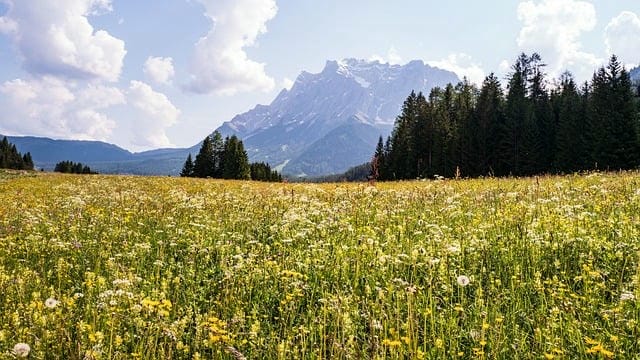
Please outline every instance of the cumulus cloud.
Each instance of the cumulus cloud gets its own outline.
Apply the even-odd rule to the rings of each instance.
[[[131,81],[127,93],[127,97],[130,105],[138,111],[139,115],[131,125],[134,130],[135,137],[133,140],[135,145],[142,147],[168,147],[172,145],[166,134],[166,129],[177,122],[180,112],[164,94],[154,91],[148,84],[138,81]]]
[[[170,57],[162,58],[164,57],[156,57],[150,56],[146,61],[143,68],[143,71],[147,77],[157,84],[168,84],[175,73],[173,65],[173,59]]]
[[[583,51],[580,39],[582,33],[593,30],[597,22],[595,6],[590,2],[578,0],[549,0],[535,1],[531,0],[522,2],[518,6],[518,19],[524,24],[517,39],[518,46],[525,52],[537,52],[543,57],[543,61],[548,64],[547,70],[551,75],[556,76],[568,69],[574,73],[579,79],[585,79],[592,73],[594,68],[602,63],[602,60],[593,54]]]
[[[44,76],[39,78],[10,80],[0,85],[0,116],[3,120],[0,124],[0,133],[23,134],[68,139],[97,140],[116,142],[122,142],[122,138],[116,140],[112,137],[118,128],[122,129],[131,128],[133,134],[132,143],[137,149],[145,149],[172,146],[166,134],[166,129],[178,120],[180,112],[165,95],[155,91],[148,85],[139,81],[131,81],[125,92],[117,88],[96,83],[72,81],[49,76]],[[117,106],[124,120],[117,120],[111,117],[110,112]]]
[[[80,85],[74,82],[66,81],[50,76],[45,76],[38,79],[17,79],[5,82],[0,87],[0,92],[4,95],[0,101],[1,107],[0,113],[3,119],[2,127],[5,132],[50,136],[60,138],[107,140],[117,123],[106,114],[105,110],[112,106],[125,103],[124,94],[117,88],[93,84]]]
[[[290,90],[293,86],[295,82],[294,81],[290,79],[285,77],[282,81],[282,87],[288,90]]]
[[[266,23],[277,15],[277,8],[275,0],[198,0],[205,6],[205,16],[211,20],[213,25],[210,31],[196,43],[191,66],[191,82],[186,86],[189,90],[199,93],[233,94],[239,92],[259,90],[264,91],[270,91],[275,85],[275,81],[265,73],[265,63],[259,63],[248,58],[245,48],[255,45],[257,37],[267,31]]]
[[[485,77],[485,72],[478,64],[473,61],[472,57],[464,53],[460,53],[456,54],[451,54],[445,59],[438,61],[429,61],[428,64],[432,66],[451,71],[457,74],[460,78],[465,77],[472,83],[477,84],[481,84]]]
[[[401,64],[403,59],[402,58],[399,54],[397,50],[394,46],[391,46],[388,51],[386,56],[382,56],[375,54],[371,56],[369,60],[372,61],[377,61],[381,63],[387,63],[395,65]]]
[[[631,66],[640,65],[640,17],[635,13],[628,11],[623,11],[609,22],[605,29],[605,42],[609,55],[615,54],[625,63]]]
[[[121,73],[125,53],[125,42],[110,35],[107,31],[94,29],[87,17],[103,14],[112,10],[111,0],[61,0],[53,1],[31,0],[2,0],[9,5],[9,10],[0,20],[0,30],[12,39],[23,60],[24,68],[32,74],[63,77],[73,79],[101,79],[109,81],[117,81]]]

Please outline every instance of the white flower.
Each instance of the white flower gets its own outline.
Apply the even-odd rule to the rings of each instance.
[[[470,283],[470,279],[466,276],[465,275],[461,275],[457,277],[457,282],[460,286],[464,287],[468,285]]]
[[[458,246],[452,245],[447,248],[447,250],[451,253],[456,253],[460,252],[460,248]]]
[[[635,298],[634,294],[628,291],[624,291],[620,296],[620,301],[623,301],[634,300]]]
[[[30,351],[30,347],[28,344],[24,343],[17,343],[13,348],[13,352],[16,357],[27,357]]]
[[[56,307],[59,303],[59,301],[53,298],[50,298],[46,299],[44,304],[45,306],[46,307],[52,309]]]

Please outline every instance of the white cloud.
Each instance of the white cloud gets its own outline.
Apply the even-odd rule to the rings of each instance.
[[[137,149],[145,149],[172,146],[166,134],[166,129],[177,122],[180,112],[165,95],[155,91],[148,85],[139,81],[131,81],[126,92],[114,87],[91,83],[81,83],[49,76],[45,76],[37,79],[16,79],[0,84],[0,116],[3,120],[0,124],[0,133],[20,134],[67,139],[98,140],[121,143],[123,138],[114,139],[114,135],[128,128],[132,130],[131,144]],[[117,105],[120,115],[118,120],[111,117],[110,113]]]
[[[635,13],[628,11],[623,11],[616,17],[611,20],[606,27],[605,32],[605,42],[609,55],[615,54],[619,57],[621,61],[631,66],[635,66],[640,64],[640,17]]]
[[[133,141],[136,146],[149,148],[166,147],[172,146],[166,134],[166,129],[177,122],[180,112],[170,101],[164,94],[154,91],[148,84],[138,81],[131,81],[127,94],[129,104],[138,111],[139,115],[131,125],[134,131],[135,137]]]
[[[124,42],[110,35],[107,31],[94,29],[87,18],[111,11],[111,0],[61,0],[53,1],[31,0],[4,0],[9,6],[9,10],[0,20],[0,30],[12,39],[23,60],[25,69],[35,75],[49,75],[74,79],[101,79],[109,81],[117,81],[121,73],[124,57],[126,53]]]
[[[504,59],[500,62],[499,67],[500,74],[501,73],[506,73],[510,70],[511,66],[511,65],[508,60]]]
[[[451,54],[445,59],[438,61],[429,61],[428,64],[432,66],[451,71],[457,74],[460,78],[465,77],[472,83],[480,85],[484,80],[485,76],[485,72],[478,63],[474,63],[472,57],[464,53],[459,53],[457,54]]]
[[[239,92],[259,90],[264,91],[270,91],[275,85],[274,80],[265,73],[265,64],[254,61],[248,58],[245,48],[255,45],[257,37],[267,31],[266,23],[277,15],[277,8],[275,0],[198,0],[205,6],[205,14],[213,23],[211,30],[196,43],[191,68],[191,82],[186,86],[189,90],[200,93],[206,93],[215,92],[221,94],[232,94]]]
[[[170,57],[162,58],[164,57],[156,57],[150,56],[146,61],[144,65],[143,71],[147,77],[157,84],[168,84],[175,73],[173,65],[173,59]]]
[[[2,127],[4,131],[14,133],[47,136],[72,139],[88,139],[107,140],[117,123],[106,114],[105,110],[112,106],[125,103],[125,97],[119,89],[95,84],[80,85],[71,81],[66,81],[50,76],[45,76],[38,79],[17,79],[5,82],[0,87],[0,92],[4,95],[0,101],[0,114],[3,119]]]
[[[288,90],[290,90],[291,89],[295,82],[294,81],[290,79],[285,77],[282,82],[282,87]]]
[[[517,39],[518,46],[525,52],[538,52],[542,57],[544,62],[548,65],[547,70],[552,76],[557,76],[566,70],[572,71],[577,78],[583,80],[589,77],[597,66],[603,61],[593,54],[583,51],[580,39],[582,33],[591,31],[595,28],[597,21],[595,6],[590,2],[578,0],[546,0],[538,1],[528,0],[520,3],[517,10],[518,19],[524,24]]]
[[[376,54],[372,55],[369,59],[371,61],[377,61],[381,63],[387,63],[395,65],[401,64],[403,59],[402,58],[399,54],[397,50],[394,46],[391,46],[388,51],[386,57],[381,56]]]

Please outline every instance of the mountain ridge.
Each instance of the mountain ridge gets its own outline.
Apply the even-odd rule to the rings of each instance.
[[[330,174],[340,173],[367,160],[379,137],[388,135],[406,97],[413,90],[427,93],[434,87],[459,82],[458,77],[454,73],[427,65],[419,59],[403,65],[394,65],[355,59],[327,60],[322,71],[315,74],[304,71],[297,77],[291,89],[283,89],[270,105],[259,105],[221,125],[217,130],[225,136],[235,134],[243,140],[251,161],[264,161],[282,169],[283,173],[308,176],[327,175],[317,171],[326,171]],[[328,145],[342,142],[325,137],[343,137],[354,129],[343,125],[355,122],[369,126],[377,131],[366,131],[369,136],[361,142],[360,146],[340,159],[341,165],[330,166],[332,159],[322,156],[322,151],[328,154],[335,153]],[[311,163],[303,156],[312,156],[317,162]],[[339,134],[335,129],[344,129],[346,133]],[[328,166],[316,166],[318,160]]]

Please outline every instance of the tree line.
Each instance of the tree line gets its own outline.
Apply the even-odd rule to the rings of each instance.
[[[54,172],[66,173],[81,174],[99,174],[91,170],[90,167],[79,162],[75,163],[71,161],[62,161],[57,163],[54,168]]]
[[[194,160],[189,153],[180,175],[186,177],[230,179],[266,181],[277,182],[282,181],[281,175],[265,163],[255,163],[249,164],[248,157],[244,147],[243,142],[234,135],[223,139],[220,133],[217,131],[204,139],[200,149]]]
[[[371,165],[372,177],[382,180],[387,180],[443,177],[512,176],[525,176],[546,173],[565,173],[596,169],[613,170],[637,168],[640,163],[640,88],[632,85],[629,73],[620,63],[615,55],[611,57],[608,65],[597,70],[590,81],[579,86],[567,71],[549,87],[540,55],[520,54],[507,78],[506,93],[502,88],[499,79],[493,74],[486,77],[480,89],[465,80],[455,85],[450,84],[443,88],[434,88],[427,98],[421,93],[412,92],[405,101],[390,136],[384,141],[380,136]]]
[[[20,170],[34,170],[34,165],[31,154],[28,152],[23,155],[18,151],[15,145],[9,142],[6,135],[0,143],[0,168]]]

